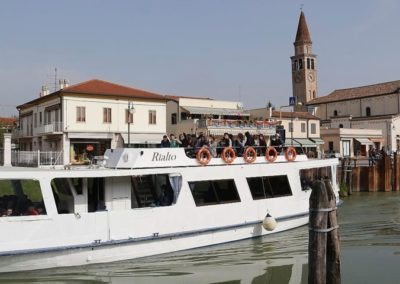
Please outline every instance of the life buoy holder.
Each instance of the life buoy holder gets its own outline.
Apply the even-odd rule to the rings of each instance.
[[[274,162],[277,158],[278,154],[276,149],[274,149],[276,148],[275,147],[271,147],[271,146],[267,148],[265,155],[266,160],[269,162]]]
[[[253,163],[257,158],[257,154],[256,150],[252,147],[247,147],[244,152],[243,155],[244,161],[247,163]]]
[[[204,147],[203,147],[197,152],[196,157],[197,161],[202,165],[204,166],[208,164],[210,161],[212,157],[211,153],[208,148]]]
[[[294,161],[295,160],[297,155],[296,150],[292,147],[288,147],[285,152],[285,156],[286,160],[290,162],[290,161]]]
[[[225,163],[230,164],[235,160],[236,156],[234,149],[231,147],[228,147],[224,148],[221,154],[221,157]]]

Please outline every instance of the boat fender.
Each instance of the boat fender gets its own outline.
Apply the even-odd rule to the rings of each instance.
[[[230,164],[235,160],[236,156],[236,154],[233,148],[231,147],[225,147],[222,152],[221,157],[225,163]]]
[[[268,162],[274,162],[277,158],[278,154],[276,149],[274,148],[276,147],[269,146],[266,151],[265,155],[265,159],[266,158]]]
[[[268,231],[272,231],[276,228],[277,224],[276,220],[268,213],[264,219],[262,223],[263,228]]]
[[[207,147],[203,147],[197,152],[196,157],[197,161],[202,165],[204,166],[208,164],[210,161],[212,157],[211,153]]]
[[[253,163],[257,158],[257,154],[256,150],[252,147],[247,147],[244,152],[243,155],[243,157],[246,163]]]
[[[285,156],[286,160],[290,162],[295,160],[297,155],[296,150],[292,147],[288,147],[285,152]]]

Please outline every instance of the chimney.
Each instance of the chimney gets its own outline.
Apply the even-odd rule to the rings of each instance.
[[[46,85],[43,85],[41,89],[40,96],[40,97],[47,96],[49,93],[49,91]]]
[[[60,79],[59,82],[59,88],[62,89],[63,89],[69,86],[68,80],[66,79]]]

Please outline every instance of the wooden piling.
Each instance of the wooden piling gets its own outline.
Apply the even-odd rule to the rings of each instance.
[[[400,173],[400,163],[399,165],[400,159],[400,155],[396,155],[398,154],[395,152],[394,153],[394,160],[393,171],[394,181],[393,190],[395,191],[399,191],[400,189],[400,183],[399,179]]]
[[[310,223],[309,236],[309,266],[308,283],[340,283],[341,279],[340,274],[340,248],[336,214],[336,198],[331,186],[330,181],[315,181],[312,187],[312,191],[309,202],[310,208],[310,214],[309,219]]]

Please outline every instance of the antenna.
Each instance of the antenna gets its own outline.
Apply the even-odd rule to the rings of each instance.
[[[57,67],[55,68],[55,72],[54,87],[54,92],[58,91],[57,90]]]

